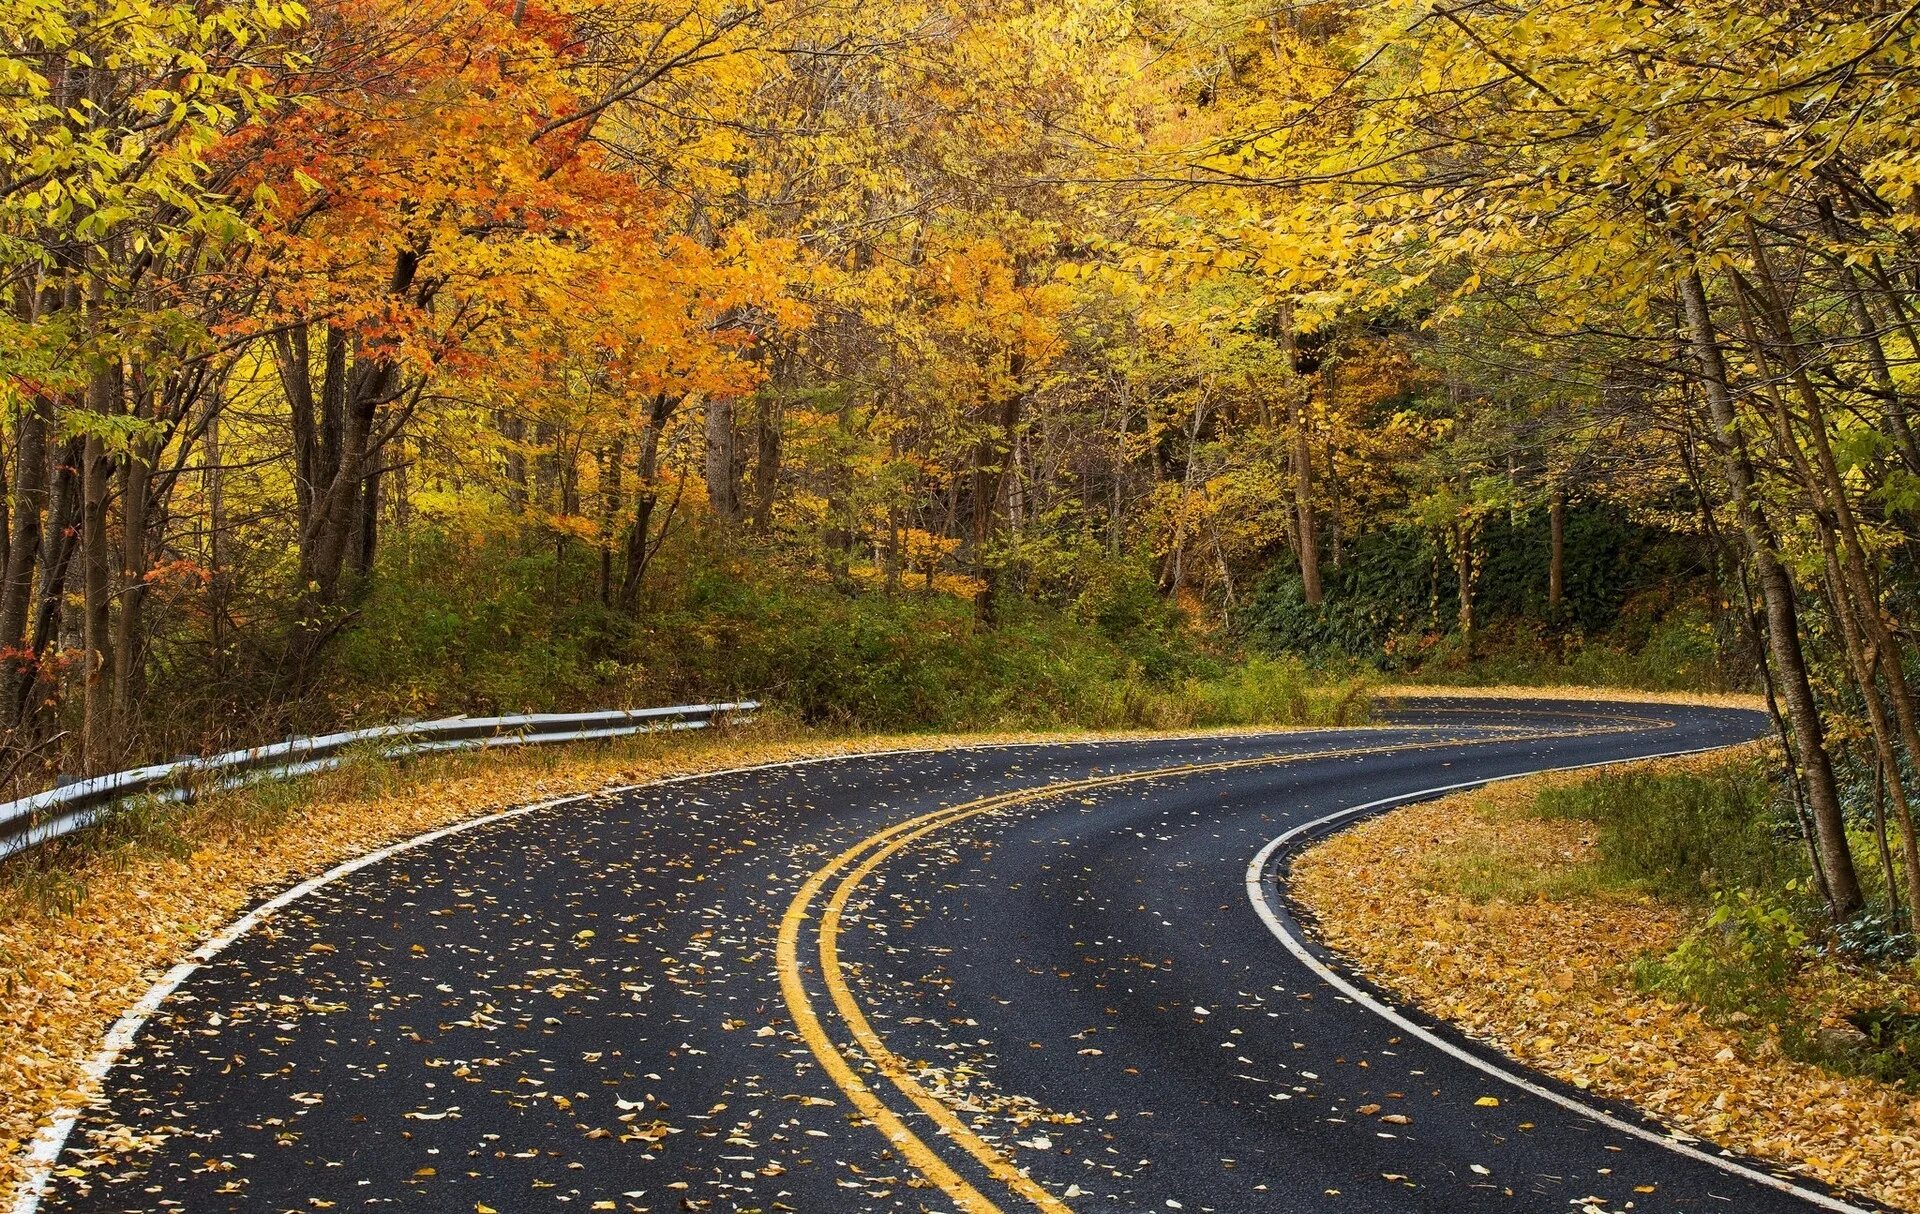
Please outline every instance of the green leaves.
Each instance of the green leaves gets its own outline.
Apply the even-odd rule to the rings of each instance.
[[[68,409],[61,412],[56,418],[59,431],[65,437],[99,438],[108,452],[118,455],[132,451],[137,445],[153,442],[165,438],[166,428],[160,422],[127,414],[108,414],[86,409]]]

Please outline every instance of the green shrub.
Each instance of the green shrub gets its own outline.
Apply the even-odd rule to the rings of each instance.
[[[1647,988],[1688,1000],[1714,1012],[1758,1014],[1776,1020],[1788,1014],[1787,985],[1802,960],[1808,937],[1796,907],[1751,889],[1714,891],[1712,913],[1664,958],[1643,958],[1636,968],[1636,978]],[[1784,892],[1789,895],[1801,892],[1798,880],[1787,882]]]
[[[1789,809],[1759,760],[1732,760],[1700,771],[1604,773],[1540,794],[1533,812],[1595,823],[1597,857],[1591,868],[1604,886],[1626,887],[1672,898],[1706,900],[1710,911],[1673,949],[1634,960],[1634,978],[1644,989],[1689,1002],[1734,1024],[1774,1034],[1786,1055],[1834,1071],[1920,1088],[1920,1017],[1903,1006],[1860,1008],[1853,982],[1863,974],[1912,965],[1912,938],[1903,920],[1883,908],[1866,910],[1844,923],[1830,927]]]
[[[1838,1048],[1839,1043],[1815,1033],[1809,1044],[1827,1065],[1886,1082],[1902,1084],[1910,1089],[1920,1088],[1920,1015],[1902,1007],[1860,1009],[1849,1016],[1847,1021],[1864,1036],[1863,1040]]]

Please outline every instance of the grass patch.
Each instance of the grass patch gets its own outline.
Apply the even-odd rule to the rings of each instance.
[[[1510,837],[1497,843],[1490,840],[1463,841],[1460,847],[1430,858],[1424,865],[1424,877],[1433,889],[1444,890],[1478,905],[1494,901],[1518,902],[1539,899],[1561,901],[1576,897],[1604,895],[1610,888],[1594,865],[1577,858],[1579,853],[1560,848],[1558,856],[1541,856],[1537,847],[1517,853]],[[1548,846],[1560,841],[1557,837],[1547,841]]]
[[[1756,757],[1722,762],[1701,770],[1620,769],[1545,788],[1538,794],[1531,811],[1542,818],[1590,823],[1594,834],[1593,862],[1600,884],[1697,901],[1727,889],[1778,891],[1806,876],[1806,858],[1774,804],[1774,792],[1765,763]]]
[[[1742,679],[1728,677],[1723,649],[1710,618],[1700,609],[1685,609],[1657,619],[1626,621],[1604,634],[1592,635],[1554,630],[1525,619],[1510,621],[1480,637],[1469,655],[1454,635],[1398,639],[1395,651],[1409,656],[1400,677],[1409,682],[1441,686],[1585,686],[1658,691],[1738,691]]]
[[[1371,720],[1372,682],[1364,677],[1351,677],[1331,684],[1313,675],[1299,660],[1254,655],[1209,677],[1191,677],[1169,686],[1134,677],[1089,687],[1086,700],[1073,715],[1074,723],[1101,728],[1176,729],[1270,724],[1330,726],[1363,724]]]

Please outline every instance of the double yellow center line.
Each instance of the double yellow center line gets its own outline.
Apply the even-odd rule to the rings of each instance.
[[[784,1000],[800,1034],[831,1080],[906,1162],[952,1199],[961,1214],[1001,1214],[1001,1209],[906,1125],[856,1069],[855,1061],[832,1041],[808,993],[800,962],[803,929],[823,891],[834,885],[821,913],[817,934],[818,972],[840,1020],[866,1063],[936,1125],[940,1134],[966,1151],[995,1180],[1045,1214],[1072,1214],[1070,1207],[1025,1174],[1013,1161],[975,1133],[944,1103],[917,1081],[907,1063],[891,1051],[872,1026],[849,987],[837,943],[848,903],[864,880],[891,857],[934,832],[983,814],[1085,791],[1156,779],[1282,765],[1306,761],[1493,743],[1561,738],[1621,730],[1615,726],[1595,729],[1338,749],[1170,766],[1066,781],[985,797],[931,811],[876,832],[843,851],[806,880],[783,914],[777,939],[776,964]]]

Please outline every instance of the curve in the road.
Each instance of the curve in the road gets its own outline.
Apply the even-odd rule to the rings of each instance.
[[[1750,713],[1536,701],[1452,711],[1419,707],[1390,727],[900,752],[741,769],[511,811],[366,856],[273,899],[197,953],[117,1027],[100,1061],[101,1095],[73,1124],[18,1209],[68,1212],[333,1209],[719,1211],[1190,1211],[1578,1209],[1779,1214],[1845,1200],[1725,1159],[1675,1153],[1622,1110],[1575,1108],[1551,1081],[1526,1079],[1496,1111],[1476,1106],[1488,1060],[1442,1027],[1382,1019],[1373,996],[1316,958],[1282,949],[1247,903],[1247,858],[1294,828],[1356,803],[1394,804],[1451,783],[1742,741],[1760,730]]]

